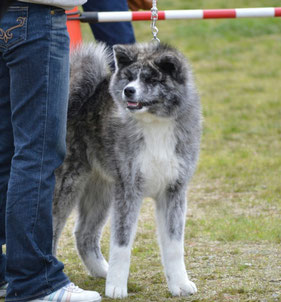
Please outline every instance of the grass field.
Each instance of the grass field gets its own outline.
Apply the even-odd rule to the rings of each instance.
[[[169,295],[161,265],[155,232],[153,201],[147,200],[144,204],[137,236],[132,253],[132,262],[129,283],[129,297],[126,301],[281,301],[281,120],[281,72],[280,68],[281,52],[281,19],[266,19],[158,21],[160,40],[176,46],[189,58],[194,70],[202,101],[204,120],[204,127],[199,165],[189,190],[189,209],[186,230],[186,263],[189,274],[198,287],[198,294],[189,298],[173,298]],[[158,10],[175,9],[189,9],[280,6],[280,1],[211,0],[207,1],[161,0],[158,4]],[[73,244],[70,233],[66,233],[62,246],[61,258],[65,261],[67,273],[82,286],[96,289],[104,293],[104,280],[95,280],[87,276],[73,249]],[[147,42],[152,38],[149,23],[137,21],[134,25],[137,40]],[[108,228],[103,243],[104,252],[108,256]],[[84,26],[84,35],[86,40],[92,40],[88,27]]]
[[[266,19],[158,21],[160,41],[174,45],[184,52],[192,64],[201,96],[204,119],[204,127],[201,152],[198,168],[189,190],[189,209],[186,230],[186,265],[191,278],[195,281],[198,287],[198,294],[189,298],[173,298],[169,295],[162,270],[155,232],[153,201],[147,200],[144,204],[137,236],[132,253],[132,262],[129,283],[130,296],[127,301],[281,301],[281,120],[281,72],[280,68],[281,52],[281,19]],[[157,2],[159,10],[174,9],[219,8],[281,6],[279,1],[211,0],[207,1],[163,0]],[[104,281],[92,279],[86,275],[75,253],[71,251],[69,255],[65,255],[61,258],[67,263],[66,269],[79,284],[96,288],[104,294]],[[138,41],[148,41],[152,38],[148,22],[135,22],[134,27]],[[108,255],[108,229],[105,234],[104,251]],[[84,32],[86,41],[93,37],[86,26]],[[72,238],[64,241],[69,247],[73,245]]]
[[[153,202],[149,199],[144,202],[138,228],[138,232],[132,252],[132,261],[129,282],[129,297],[124,301],[201,301],[281,301],[281,125],[281,19],[265,18],[261,19],[172,21],[161,21],[157,23],[160,41],[174,45],[187,55],[192,65],[201,96],[204,120],[204,127],[199,164],[188,193],[189,205],[185,239],[186,265],[190,278],[197,284],[198,294],[188,298],[172,298],[168,291],[162,268],[155,232],[154,213]],[[65,264],[65,271],[76,284],[84,288],[94,289],[104,294],[105,281],[88,276],[75,251],[72,233],[73,217],[67,225],[60,243],[59,257]],[[158,0],[158,10],[175,9],[280,6],[280,1],[222,0],[199,0],[195,1],[179,0]],[[148,41],[152,38],[149,22],[133,23],[138,42]],[[108,255],[109,226],[105,230],[102,244],[104,253]],[[83,32],[85,40],[93,39],[87,25],[83,25]],[[111,301],[105,297],[102,301]]]

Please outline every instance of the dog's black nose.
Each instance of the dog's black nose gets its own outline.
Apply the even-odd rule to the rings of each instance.
[[[134,87],[130,86],[128,88],[127,86],[124,90],[124,92],[127,97],[131,97],[136,93],[136,89]]]

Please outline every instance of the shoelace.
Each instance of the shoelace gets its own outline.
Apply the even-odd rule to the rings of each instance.
[[[0,290],[6,290],[8,286],[8,283],[5,284],[0,287]]]
[[[65,286],[64,288],[70,290],[72,291],[70,292],[79,292],[82,290],[80,288],[73,283],[69,283],[71,284]]]

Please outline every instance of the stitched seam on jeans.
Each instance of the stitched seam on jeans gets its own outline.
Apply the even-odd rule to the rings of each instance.
[[[52,286],[52,290],[45,290],[35,295],[30,296],[23,298],[15,299],[17,298],[9,299],[6,298],[5,302],[21,302],[28,301],[32,299],[33,300],[37,298],[43,297],[47,296],[63,287],[64,286],[70,283],[69,279],[67,277],[65,280],[57,284],[57,286],[53,287]]]
[[[23,11],[28,9],[28,6],[20,7],[22,6],[10,6],[7,11],[9,12],[10,11],[14,11],[23,10]]]
[[[8,11],[16,11],[25,12],[26,14],[26,16],[22,16],[18,17],[21,18],[25,19],[21,27],[25,27],[25,33],[24,38],[22,35],[14,40],[15,41],[11,41],[6,45],[2,45],[2,42],[0,45],[0,49],[6,51],[10,49],[15,45],[19,44],[21,42],[26,40],[27,34],[27,21],[29,16],[28,14],[29,12],[28,7],[22,7],[24,8],[19,7],[15,7],[18,8],[13,10],[8,9]],[[11,28],[10,29],[11,31]]]
[[[2,41],[3,39],[5,43],[8,43],[9,40],[13,38],[13,34],[12,32],[13,30],[24,26],[25,23],[27,18],[25,17],[18,17],[16,21],[20,23],[19,24],[12,27],[11,27],[5,31],[1,28],[0,29],[0,38]]]
[[[49,30],[50,36],[49,47],[48,51],[49,51],[48,55],[47,80],[45,110],[45,114],[44,131],[43,136],[42,153],[40,169],[40,176],[38,188],[38,194],[37,203],[36,216],[35,216],[33,228],[32,233],[33,239],[34,237],[34,230],[38,220],[38,211],[40,203],[41,190],[42,178],[43,165],[45,148],[46,142],[46,133],[47,123],[48,111],[49,97],[49,93],[50,71],[50,55],[52,42],[51,33],[51,27],[49,22]],[[46,261],[41,250],[39,249],[42,255],[43,260],[45,264],[45,279],[47,284],[49,285],[48,279],[48,275]]]

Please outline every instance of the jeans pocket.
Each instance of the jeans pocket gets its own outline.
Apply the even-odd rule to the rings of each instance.
[[[2,19],[0,23],[0,49],[5,50],[9,49],[17,45],[26,40],[27,32],[28,7],[21,7],[13,6],[9,8],[9,9]]]

